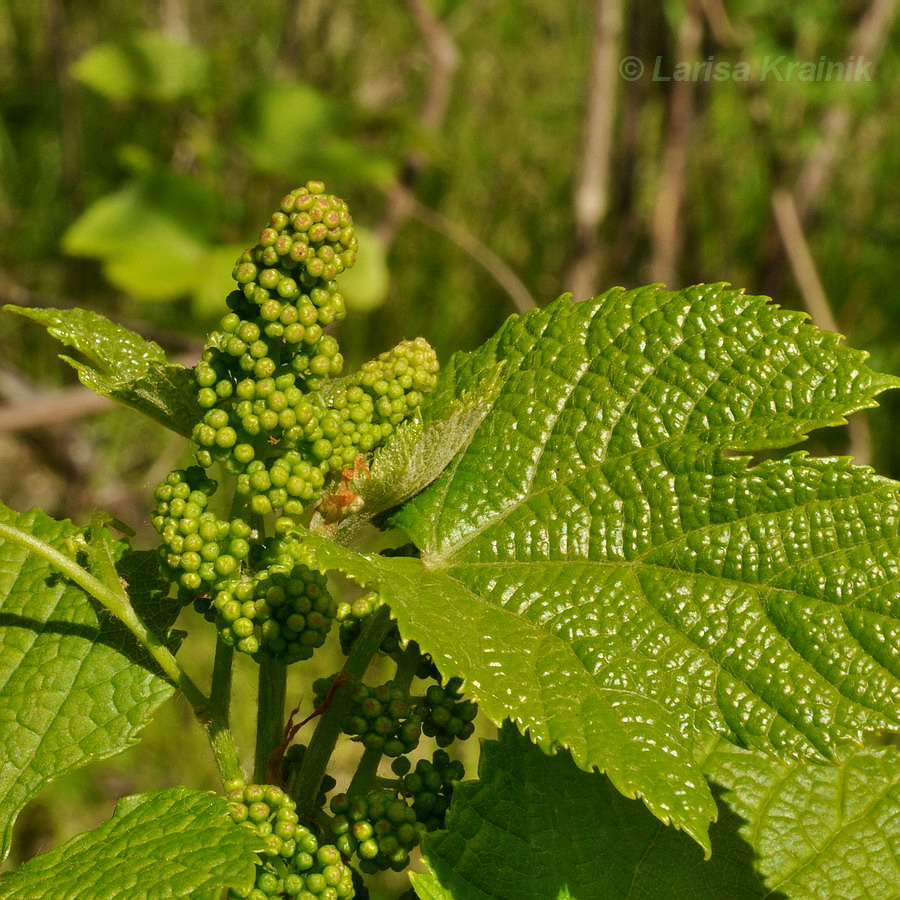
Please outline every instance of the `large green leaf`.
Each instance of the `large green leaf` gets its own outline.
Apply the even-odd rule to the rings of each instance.
[[[718,822],[711,830],[713,857],[705,862],[699,848],[688,837],[664,826],[641,805],[622,797],[604,777],[579,770],[565,750],[549,758],[507,724],[497,741],[484,742],[478,780],[456,787],[445,830],[425,837],[422,853],[434,874],[410,876],[420,895],[467,900],[517,900],[521,898],[607,900],[643,897],[737,900],[778,896],[766,892],[754,868],[752,848],[738,835],[739,818],[722,805]]]
[[[228,815],[226,800],[211,794],[179,787],[158,792],[131,796],[118,801],[113,817],[94,830],[75,837],[61,847],[34,859],[2,878],[0,898],[26,900],[73,900],[132,900],[136,898],[195,898],[199,900],[216,900],[225,886],[247,893],[253,886],[259,838],[246,828],[235,826]]]
[[[900,752],[894,747],[862,749],[838,765],[824,766],[796,761],[788,764],[732,747],[718,749],[707,762],[706,769],[711,778],[729,789],[724,799],[744,821],[739,831],[756,849],[759,869],[769,889],[799,900],[819,900],[823,898],[870,898],[874,900],[896,899],[900,880]]]
[[[529,729],[532,738],[551,746],[544,739],[548,731],[565,733],[576,758],[587,768],[592,759],[602,759],[613,783],[628,796],[642,795],[657,816],[687,830],[708,850],[707,824],[715,815],[715,804],[699,769],[694,765],[692,751],[677,729],[677,721],[658,701],[634,696],[627,686],[598,686],[566,642],[550,640],[544,629],[474,593],[448,574],[425,570],[417,559],[368,557],[309,533],[304,539],[317,555],[309,562],[325,570],[340,570],[361,584],[378,589],[396,617],[403,635],[429,651],[441,672],[465,674],[468,692],[479,702],[481,711],[496,723],[512,716]]]
[[[49,333],[67,346],[74,347],[88,359],[86,363],[63,356],[76,370],[82,383],[96,392],[133,408],[180,434],[190,436],[193,424],[201,418],[202,412],[197,404],[195,384],[190,370],[182,366],[169,363],[164,351],[156,344],[94,312],[80,309],[32,308],[8,305],[4,309],[27,317],[47,327]]]
[[[789,445],[813,428],[841,422],[846,412],[872,405],[876,394],[900,381],[871,372],[859,352],[763,299],[713,285],[672,292],[655,287],[614,291],[576,306],[566,299],[507,322],[481,350],[452,357],[429,404],[435,418],[500,362],[502,384],[483,423],[446,471],[394,517],[422,551],[421,561],[350,559],[323,547],[322,559],[383,590],[404,636],[434,655],[445,674],[460,674],[491,719],[513,718],[547,749],[565,745],[581,768],[599,767],[625,794],[643,796],[653,813],[686,829],[701,842],[715,805],[694,760],[695,737],[713,730],[749,746],[800,756],[831,756],[868,729],[899,721],[897,665],[899,486],[845,460],[817,460],[798,454],[753,466],[744,451]]]
[[[62,577],[46,562],[14,543],[0,540],[0,760],[0,859],[8,852],[12,826],[22,807],[48,783],[90,762],[115,755],[134,743],[157,707],[173,693],[173,687],[157,673],[126,628],[113,619],[81,589]],[[163,599],[149,554],[128,554],[119,564],[121,575],[130,585],[132,604],[147,624],[163,635],[177,616],[177,605]],[[17,514],[0,504],[0,521],[27,532],[64,551],[67,539],[78,532],[72,523],[55,521],[39,511]]]

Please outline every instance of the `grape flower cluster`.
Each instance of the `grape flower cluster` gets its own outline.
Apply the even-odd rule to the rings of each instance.
[[[311,181],[287,194],[254,245],[239,256],[232,273],[237,286],[226,299],[229,310],[209,339],[193,374],[201,417],[191,433],[196,464],[173,472],[156,488],[152,523],[161,536],[160,567],[185,600],[216,622],[224,640],[242,652],[292,662],[308,658],[324,640],[337,611],[323,579],[311,570],[288,535],[349,466],[358,467],[405,419],[414,414],[437,381],[436,353],[424,339],[407,340],[363,365],[357,373],[339,379],[344,362],[337,339],[325,329],[344,318],[347,310],[336,279],[354,264],[359,243],[346,202],[326,192],[322,182]],[[245,517],[221,518],[210,506],[217,484],[206,472],[216,463],[235,479],[235,504]],[[276,539],[266,542],[257,526],[271,515]]]
[[[327,476],[353,464],[358,454],[370,452],[419,407],[436,382],[438,366],[434,352],[425,339],[408,340],[363,365],[357,374],[338,380],[344,361],[336,338],[323,329],[345,317],[345,303],[335,279],[355,262],[358,241],[345,202],[325,192],[321,182],[310,182],[286,195],[255,247],[243,252],[232,273],[239,287],[226,298],[230,310],[210,338],[195,371],[199,404],[205,411],[193,434],[198,464],[207,468],[217,461],[237,477],[237,490],[254,514],[267,515],[279,509],[287,527],[322,495]]]

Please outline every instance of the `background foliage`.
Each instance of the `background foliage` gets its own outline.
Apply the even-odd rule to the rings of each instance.
[[[659,280],[673,287],[724,280],[811,313],[826,328],[829,314],[853,345],[870,350],[875,369],[900,373],[895,262],[900,241],[898,46],[893,2],[850,0],[793,5],[761,0],[655,2],[503,0],[408,0],[404,3],[238,0],[95,0],[2,0],[0,21],[0,302],[100,309],[193,362],[204,332],[218,317],[233,259],[258,230],[274,197],[314,176],[346,200],[365,233],[341,340],[351,368],[405,337],[426,334],[442,356],[480,344],[511,313],[573,289],[577,296]],[[83,394],[41,330],[11,315],[0,319],[0,496],[20,511],[35,505],[79,521],[99,505],[146,534],[149,487],[180,461],[183,443],[126,411],[102,411]],[[188,712],[170,704],[167,719],[145,733],[141,769],[131,753],[61,783],[22,819],[15,862],[109,816],[119,795],[181,782],[215,785],[201,734],[176,767],[166,754],[165,736]],[[871,81],[661,81],[650,77],[657,58],[664,74],[682,59],[763,65],[766,58],[839,61],[861,53],[872,60]],[[848,430],[810,441],[811,452],[853,453],[900,477],[900,450],[888,435],[899,401],[891,395]],[[616,70],[624,56],[636,56],[647,65],[643,78],[626,82]],[[799,215],[800,238],[775,216],[786,196]],[[808,247],[826,303],[796,259]],[[591,121],[607,122],[608,153],[589,139]],[[593,23],[619,17],[619,26],[597,41]],[[64,805],[86,788],[96,803]],[[585,163],[601,159],[599,177]],[[50,803],[69,811],[46,816]]]

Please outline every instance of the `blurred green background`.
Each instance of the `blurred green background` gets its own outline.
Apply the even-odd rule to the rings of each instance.
[[[582,0],[358,0],[92,0],[0,0],[0,302],[94,308],[160,342],[173,356],[191,364],[221,312],[233,260],[255,237],[284,192],[315,177],[348,201],[361,231],[361,262],[345,279],[351,315],[337,329],[350,369],[403,338],[424,334],[445,358],[484,341],[507,316],[572,290],[578,300],[615,285],[725,281],[811,313],[818,324],[842,331],[883,370],[900,373],[897,282],[900,241],[900,56],[893,0],[793,4],[763,0]],[[0,318],[0,497],[19,510],[35,505],[79,521],[100,506],[132,525],[148,547],[147,507],[153,484],[186,458],[182,441],[126,412],[91,406],[41,330],[15,316]],[[21,820],[14,863],[104,819],[120,794],[182,782],[215,787],[211,761],[186,709],[172,703],[136,750],[72,778],[35,802]],[[805,444],[814,453],[850,453],[900,477],[900,453],[890,423],[900,412],[900,399],[887,397],[882,407]],[[252,677],[237,694],[252,706]],[[327,674],[334,659],[313,664]],[[168,742],[178,732],[177,757]]]

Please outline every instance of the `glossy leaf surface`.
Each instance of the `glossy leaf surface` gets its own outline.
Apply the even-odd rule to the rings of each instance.
[[[712,755],[705,766],[709,776],[728,788],[725,800],[744,821],[739,832],[755,846],[759,869],[769,889],[799,900],[846,897],[886,900],[897,896],[900,874],[900,756],[895,746],[862,749],[837,765],[824,766],[796,761],[788,764],[730,747],[722,747]]]
[[[715,806],[693,760],[696,736],[717,731],[742,744],[789,756],[831,757],[868,730],[900,721],[897,646],[900,495],[897,484],[844,460],[820,460],[797,454],[752,465],[749,451],[788,446],[816,427],[839,424],[848,412],[872,405],[877,392],[900,384],[865,367],[865,356],[805,322],[805,317],[716,284],[672,292],[653,287],[610,293],[575,306],[565,299],[508,322],[480,350],[452,357],[429,404],[435,418],[500,363],[501,385],[482,424],[442,476],[409,502],[394,519],[422,550],[421,560],[332,561],[384,591],[406,639],[416,640],[447,674],[459,674],[495,722],[511,716],[544,747],[568,746],[580,768],[600,767],[627,796],[643,796],[653,813],[684,828],[703,843]]]

